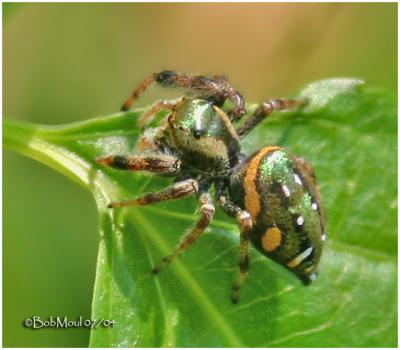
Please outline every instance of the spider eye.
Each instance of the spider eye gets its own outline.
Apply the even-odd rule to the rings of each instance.
[[[193,136],[197,139],[199,139],[202,135],[203,134],[202,130],[195,129],[194,131],[193,129]]]

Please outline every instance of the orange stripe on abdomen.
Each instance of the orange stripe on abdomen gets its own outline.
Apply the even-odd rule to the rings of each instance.
[[[245,200],[245,209],[251,214],[252,219],[254,223],[260,210],[260,197],[257,191],[256,184],[256,179],[260,162],[265,155],[272,151],[279,149],[279,147],[275,146],[269,146],[261,149],[250,161],[247,168],[244,178]]]

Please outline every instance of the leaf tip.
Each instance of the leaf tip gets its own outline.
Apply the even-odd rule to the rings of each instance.
[[[305,105],[304,111],[308,112],[320,110],[329,103],[332,99],[341,94],[346,92],[353,91],[360,86],[364,84],[363,80],[355,78],[333,78],[331,79],[327,79],[311,83],[308,85],[300,92],[299,97],[308,101],[306,107]]]

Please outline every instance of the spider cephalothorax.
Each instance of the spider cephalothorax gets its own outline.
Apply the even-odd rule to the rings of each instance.
[[[218,76],[213,78],[165,71],[150,75],[132,94],[121,108],[126,111],[151,83],[156,83],[166,87],[183,87],[194,93],[175,101],[159,101],[139,119],[139,124],[145,129],[137,144],[135,155],[129,157],[118,155],[107,156],[97,159],[98,163],[125,170],[147,171],[176,178],[174,184],[158,193],[149,193],[137,199],[110,203],[110,208],[132,205],[145,205],[195,194],[198,198],[201,216],[195,225],[183,238],[180,244],[152,270],[157,274],[187,248],[202,234],[213,218],[215,208],[209,191],[214,185],[216,200],[222,209],[229,215],[236,218],[241,228],[241,242],[239,266],[240,273],[233,286],[232,301],[237,303],[240,287],[248,271],[248,246],[249,240],[261,252],[286,267],[308,284],[315,276],[315,271],[321,255],[323,243],[325,239],[323,213],[312,167],[303,159],[292,155],[285,149],[275,146],[264,147],[247,157],[241,154],[240,140],[274,110],[284,110],[298,105],[300,101],[288,99],[274,99],[261,104],[240,126],[236,122],[246,114],[244,101],[241,95],[229,85],[226,79]],[[171,111],[154,129],[148,127],[155,114],[162,109]],[[226,100],[230,100],[232,108],[225,110],[223,106]]]

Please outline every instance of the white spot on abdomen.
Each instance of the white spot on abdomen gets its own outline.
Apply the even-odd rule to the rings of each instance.
[[[309,247],[292,260],[286,264],[288,266],[293,268],[297,266],[311,254],[313,250],[313,247]]]
[[[289,188],[285,185],[282,185],[282,189],[284,193],[285,196],[288,197],[290,196],[290,192]]]
[[[302,186],[303,185],[301,180],[299,176],[296,174],[294,174],[294,179],[296,183]]]
[[[315,203],[312,203],[311,207],[313,210],[317,210],[318,208],[318,207],[317,203],[313,202]]]
[[[296,221],[299,226],[303,225],[304,221],[304,218],[301,216],[299,216]]]

